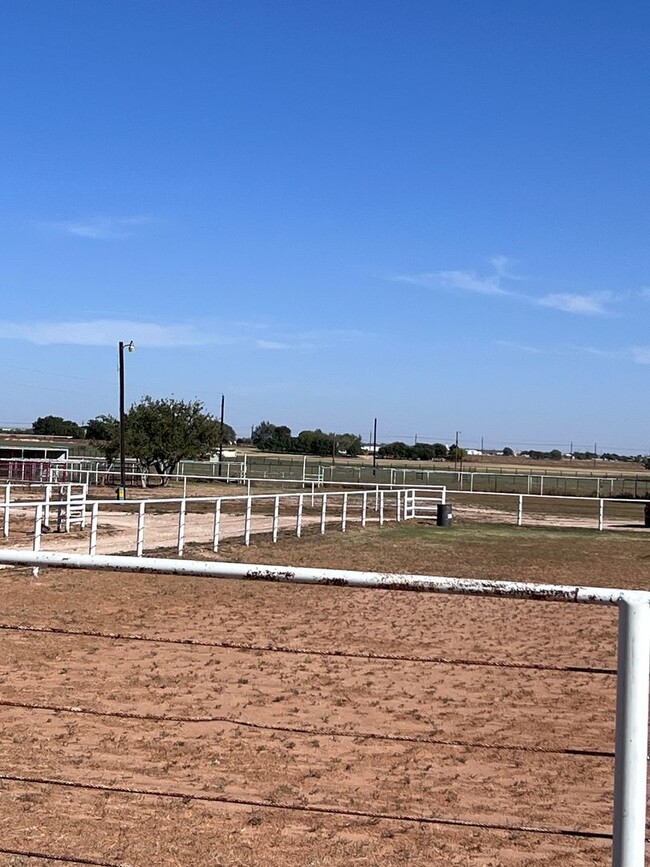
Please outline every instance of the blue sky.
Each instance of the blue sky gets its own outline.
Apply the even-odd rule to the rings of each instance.
[[[127,402],[145,395],[201,398],[215,414],[225,392],[228,420],[242,436],[263,418],[290,427],[369,433],[376,415],[380,440],[452,440],[457,429],[464,445],[567,446],[650,453],[649,49],[650,8],[643,2],[472,0],[321,0],[231,0],[6,0],[0,32],[2,189],[0,193],[0,380],[3,396],[0,425],[32,422],[38,415],[61,415],[80,421],[117,409],[117,342],[135,340],[137,352],[127,357]]]

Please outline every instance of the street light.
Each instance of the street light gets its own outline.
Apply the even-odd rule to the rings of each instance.
[[[117,491],[117,496],[118,500],[124,500],[126,496],[125,446],[125,430],[124,387],[124,351],[125,347],[130,352],[135,351],[135,345],[132,340],[127,344],[121,341],[119,343],[119,412],[120,434],[120,485]]]

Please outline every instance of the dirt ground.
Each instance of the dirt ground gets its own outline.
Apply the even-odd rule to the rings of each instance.
[[[45,856],[67,863],[217,867],[329,867],[333,865],[458,865],[462,867],[608,865],[610,860],[615,680],[616,611],[583,606],[160,576],[43,570],[36,581],[25,569],[0,572],[0,681],[0,865],[41,865]],[[457,527],[449,530],[410,524],[320,536],[313,529],[298,541],[285,533],[277,546],[258,536],[250,548],[225,540],[220,558],[253,562],[409,571],[422,573],[647,587],[649,550],[642,534],[604,534],[582,531]]]

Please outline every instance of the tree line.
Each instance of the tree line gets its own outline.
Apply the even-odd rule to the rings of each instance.
[[[362,443],[361,436],[348,433],[326,433],[320,429],[301,431],[297,436],[293,436],[290,428],[284,425],[276,425],[268,421],[262,421],[252,430],[250,440],[251,444],[260,450],[269,452],[303,454],[319,456],[329,456],[341,453],[351,457],[359,456],[362,452]]]

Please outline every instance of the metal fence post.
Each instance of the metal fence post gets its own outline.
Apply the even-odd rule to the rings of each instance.
[[[280,498],[277,494],[274,499],[274,507],[272,525],[272,540],[275,544],[278,538],[279,524],[279,520]]]
[[[380,491],[379,514],[379,521],[381,527],[384,523],[384,490]]]
[[[216,554],[217,550],[218,552],[220,531],[221,515],[221,500],[220,498],[215,501],[215,509],[213,529],[213,550]]]
[[[367,493],[365,490],[362,495],[362,509],[361,524],[365,529],[367,517]]]
[[[36,552],[40,551],[43,519],[43,508],[42,504],[37,504],[35,511],[34,534],[33,547],[33,551]],[[32,570],[33,577],[37,577],[39,573],[39,569],[36,565]]]
[[[599,532],[603,530],[604,520],[604,499],[600,498],[599,503],[598,528]]]
[[[186,500],[182,498],[179,511],[178,538],[177,551],[179,556],[182,556],[184,550],[185,538]]]
[[[252,499],[249,493],[246,502],[246,507],[244,527],[244,541],[246,546],[250,545],[251,524],[252,514]],[[249,483],[250,487],[250,480]]]
[[[520,494],[518,498],[517,524],[517,526],[522,526],[523,522],[523,495]]]
[[[9,534],[10,520],[10,515],[11,483],[7,482],[5,486],[5,500],[4,504],[3,527],[3,534],[4,538],[8,538]]]
[[[97,534],[98,516],[99,502],[94,502],[91,507],[91,520],[90,525],[89,548],[89,555],[96,555],[97,541]]]
[[[343,496],[342,513],[341,525],[341,529],[344,533],[346,531],[347,515],[348,498],[348,494],[346,491]]]
[[[302,522],[304,499],[304,495],[300,494],[298,498],[297,510],[296,527],[296,535],[298,538],[301,536],[302,526]]]
[[[650,606],[644,593],[638,601],[630,594],[618,602],[619,622],[617,678],[616,730],[614,800],[614,819],[612,861],[613,867],[642,867],[645,863],[646,796],[647,784],[648,712],[648,685],[650,673]]]
[[[325,534],[326,519],[327,503],[327,493],[323,493],[322,496],[321,514],[320,525],[320,531],[321,535]]]
[[[137,524],[136,545],[136,556],[140,557],[143,556],[144,538],[145,512],[145,501],[141,501],[139,505]]]

